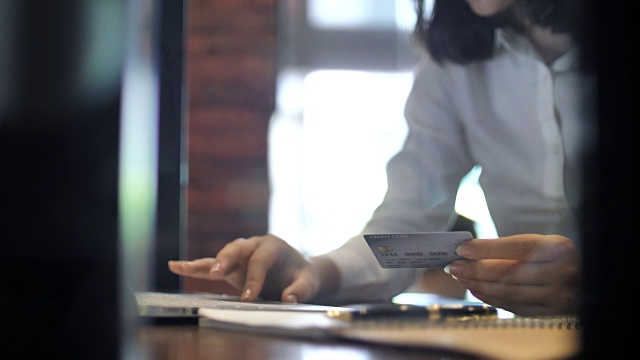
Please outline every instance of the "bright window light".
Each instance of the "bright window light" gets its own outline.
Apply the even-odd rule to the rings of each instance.
[[[394,20],[395,6],[395,1],[383,0],[307,0],[308,11],[307,13],[308,21],[311,26],[319,28],[339,28],[346,29],[377,28],[394,28],[396,25]]]
[[[270,232],[284,239],[307,255],[317,255],[338,247],[360,231],[382,199],[386,191],[386,163],[401,147],[407,131],[403,116],[404,105],[413,78],[411,73],[395,73],[321,70],[310,73],[306,76],[290,75],[287,83],[281,84],[281,92],[290,93],[296,88],[296,97],[303,102],[302,107],[294,107],[284,101],[278,103],[283,107],[273,115],[270,134],[270,170],[272,185]],[[495,237],[496,233],[488,211],[483,193],[478,184],[478,177],[481,171],[479,167],[474,169],[462,181],[456,203],[456,212],[476,222],[476,232],[479,237]]]
[[[271,213],[271,232],[287,240],[304,252],[310,255],[323,253],[339,246],[350,237],[358,233],[382,199],[386,190],[385,166],[390,157],[400,149],[406,135],[406,125],[403,118],[403,108],[412,80],[412,73],[389,73],[350,71],[332,71],[324,70],[310,73],[304,78],[302,88],[304,106],[300,115],[277,113],[272,120],[270,159],[273,189]]]
[[[481,173],[481,167],[475,166],[466,176],[461,182],[458,192],[455,204],[455,211],[459,214],[473,221],[474,221],[475,231],[478,238],[493,238],[497,237],[497,231],[489,213],[484,194],[478,182],[479,177]]]

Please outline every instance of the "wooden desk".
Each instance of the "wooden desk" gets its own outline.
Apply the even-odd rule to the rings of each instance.
[[[345,359],[370,360],[444,359],[457,360],[469,360],[477,358],[459,354],[429,350],[389,347],[337,340],[296,339],[245,332],[224,331],[210,328],[201,328],[196,325],[142,325],[137,330],[137,340],[145,359],[177,359],[196,360],[200,359],[219,360],[310,360],[341,360]]]

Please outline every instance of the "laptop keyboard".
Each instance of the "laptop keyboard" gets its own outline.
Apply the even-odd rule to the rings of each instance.
[[[205,308],[245,310],[269,310],[298,311],[316,311],[325,312],[328,310],[335,309],[335,307],[309,304],[301,304],[272,301],[263,301],[263,300],[251,302],[241,301],[238,296],[223,294],[197,293],[173,293],[151,292],[136,292],[136,299],[139,306],[178,307]]]

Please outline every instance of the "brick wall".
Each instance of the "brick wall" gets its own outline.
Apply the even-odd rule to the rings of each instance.
[[[276,0],[188,0],[185,61],[188,98],[187,110],[189,173],[188,200],[188,235],[187,258],[213,257],[225,243],[238,237],[263,234],[267,232],[268,214],[267,134],[269,117],[274,109],[276,62]],[[224,283],[184,279],[183,291],[237,292]]]

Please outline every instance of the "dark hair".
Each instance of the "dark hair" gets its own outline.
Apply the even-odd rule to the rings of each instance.
[[[479,16],[475,14],[465,0],[435,0],[430,18],[426,18],[424,0],[414,0],[416,8],[417,18],[414,35],[420,45],[424,46],[436,61],[449,61],[463,64],[475,61],[489,59],[493,54],[495,29],[509,27],[520,32],[524,31],[524,19],[531,23],[550,28],[554,31],[570,33],[577,39],[578,24],[580,9],[579,0],[515,0],[514,5],[498,14],[488,17]]]

